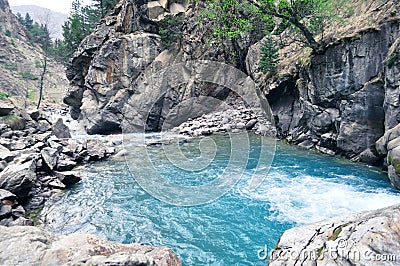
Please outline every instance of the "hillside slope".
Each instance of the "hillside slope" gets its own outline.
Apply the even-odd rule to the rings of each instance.
[[[5,0],[0,0],[0,67],[2,73],[0,77],[0,92],[4,92],[10,96],[20,96],[23,100],[27,97],[33,100],[37,100],[38,96],[39,80],[42,72],[43,60],[44,56],[41,48],[30,41],[27,33],[23,27],[19,24],[16,16],[12,14],[7,1]],[[44,96],[51,100],[59,102],[67,88],[68,82],[65,77],[64,67],[60,64],[52,60],[48,60],[48,71],[45,76],[44,89]]]

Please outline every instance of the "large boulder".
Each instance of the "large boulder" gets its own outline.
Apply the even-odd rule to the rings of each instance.
[[[24,200],[28,195],[34,185],[36,179],[36,175],[35,171],[36,165],[34,161],[29,161],[22,164],[14,164],[10,165],[3,170],[0,174],[0,188],[7,190],[11,192],[16,195],[19,199]]]
[[[269,266],[288,265],[340,265],[344,266],[351,265],[397,265],[397,262],[400,257],[400,240],[398,230],[400,223],[400,204],[383,209],[340,217],[336,217],[312,224],[293,228],[288,230],[283,234],[275,248],[271,254],[269,262]]]
[[[13,111],[14,107],[11,103],[1,100],[0,101],[0,116],[4,116],[8,115]]]
[[[71,138],[71,134],[69,129],[68,126],[65,125],[62,118],[59,118],[56,122],[52,127],[52,134],[56,136],[56,137],[61,139],[64,138]]]
[[[66,236],[59,236],[35,227],[6,227],[0,226],[0,260],[2,265],[98,265],[135,265],[152,266],[156,265],[161,266],[180,266],[181,264],[178,258],[171,249],[164,247],[159,247],[155,248],[138,244],[131,244],[127,245],[110,242],[90,234],[82,233],[77,233]]]

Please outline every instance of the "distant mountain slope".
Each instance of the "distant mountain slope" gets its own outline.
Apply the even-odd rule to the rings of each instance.
[[[43,24],[47,24],[49,29],[50,33],[52,39],[58,38],[62,38],[62,26],[67,19],[69,15],[62,13],[56,12],[49,9],[33,5],[22,5],[20,6],[11,6],[11,9],[14,14],[20,13],[24,17],[26,13],[30,14],[34,21]]]

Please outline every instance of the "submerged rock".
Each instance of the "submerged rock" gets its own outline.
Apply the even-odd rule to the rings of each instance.
[[[69,186],[79,182],[81,179],[81,178],[78,172],[74,171],[70,171],[66,172],[56,172],[54,173],[58,180],[62,182],[64,185]]]
[[[398,229],[400,224],[400,204],[383,209],[340,217],[336,217],[312,224],[298,227],[288,230],[283,234],[271,255],[269,262],[269,266],[288,265],[384,265],[398,265],[397,262],[400,258],[400,238],[398,233]]]
[[[0,256],[2,265],[67,265],[147,265],[170,266],[180,266],[181,264],[178,258],[171,249],[164,247],[159,247],[155,248],[136,243],[127,245],[110,242],[90,234],[82,233],[77,233],[66,236],[59,236],[35,227],[6,227],[0,226]]]

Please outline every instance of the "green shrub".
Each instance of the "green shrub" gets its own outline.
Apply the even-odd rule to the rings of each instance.
[[[11,37],[11,31],[7,29],[5,32],[5,35],[9,37]]]
[[[31,100],[35,100],[35,89],[33,88],[29,88],[28,91],[27,98]]]
[[[11,38],[10,43],[11,45],[15,47],[16,47],[16,44],[13,38],[12,40]]]
[[[159,22],[159,34],[161,37],[161,42],[163,46],[167,49],[169,49],[173,48],[176,43],[180,43],[180,41],[183,35],[182,29],[183,21],[183,16],[179,15],[177,16],[167,16]]]
[[[388,57],[387,61],[387,65],[389,68],[393,67],[398,57],[398,55],[399,54],[395,53],[389,56]]]
[[[0,99],[7,98],[9,97],[7,93],[1,92],[0,93]]]
[[[16,63],[11,63],[9,64],[5,64],[4,67],[6,70],[15,71],[19,70],[18,69],[18,67]]]
[[[29,71],[22,72],[20,73],[22,77],[22,78],[27,79],[34,80],[38,80],[38,77],[37,76],[33,74],[28,70]]]
[[[3,122],[8,125],[9,125],[12,130],[22,130],[26,127],[25,126],[26,123],[24,119],[16,115],[12,114],[10,115],[6,115],[8,116],[3,117]]]
[[[41,61],[39,60],[35,60],[34,63],[35,63],[35,67],[38,68],[43,68],[43,65]]]

